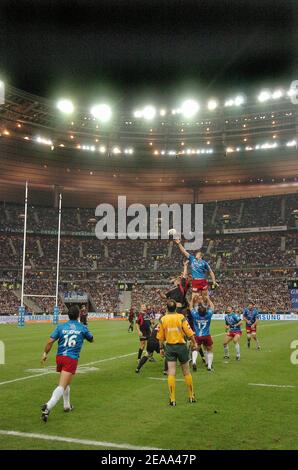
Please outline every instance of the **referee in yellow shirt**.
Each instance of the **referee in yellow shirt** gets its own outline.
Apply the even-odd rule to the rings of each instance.
[[[176,364],[178,359],[181,364],[183,374],[188,391],[189,401],[191,403],[195,403],[196,401],[194,393],[192,376],[191,376],[189,368],[189,354],[185,339],[185,336],[189,338],[193,349],[197,349],[197,345],[195,339],[194,334],[183,314],[176,313],[176,302],[170,299],[167,303],[167,314],[160,319],[159,330],[157,334],[157,338],[160,343],[160,354],[165,357],[168,363],[168,383],[170,399],[169,406],[176,406],[176,397],[175,393],[176,379]],[[166,345],[164,349],[164,342],[166,342]]]

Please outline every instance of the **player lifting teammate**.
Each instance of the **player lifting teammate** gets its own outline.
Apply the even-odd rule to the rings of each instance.
[[[42,406],[42,421],[47,422],[50,412],[63,395],[64,407],[64,412],[72,411],[73,407],[70,403],[70,384],[75,373],[77,366],[84,339],[93,343],[93,335],[89,332],[88,328],[78,321],[80,313],[79,305],[73,305],[68,310],[69,321],[58,326],[52,334],[46,344],[41,362],[44,364],[51,349],[55,341],[58,340],[58,349],[56,358],[57,372],[60,372],[59,385],[55,388],[49,401]]]
[[[206,355],[207,370],[212,372],[213,356],[213,342],[212,338],[210,334],[210,326],[212,317],[214,313],[214,305],[208,296],[208,304],[207,309],[202,303],[202,296],[195,295],[193,300],[194,302],[191,312],[193,319],[193,323],[196,337],[195,338],[199,348],[203,345]],[[192,366],[194,371],[198,370],[197,369],[197,359],[198,353],[195,349],[192,353]]]
[[[188,305],[187,299],[186,297],[190,284],[188,280],[188,273],[187,273],[189,261],[187,259],[183,264],[184,267],[182,275],[175,278],[171,279],[171,283],[175,286],[164,294],[159,289],[158,292],[163,300],[174,300],[176,303],[176,311],[179,313],[183,313],[186,309]]]

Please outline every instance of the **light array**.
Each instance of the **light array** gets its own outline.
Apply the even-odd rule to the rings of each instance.
[[[239,144],[233,145],[228,145],[225,149],[226,154],[244,151],[262,150],[275,149],[279,147],[285,147],[289,148],[294,147],[298,148],[298,142],[296,138],[292,138],[286,142],[269,141],[258,144],[253,144],[246,143],[246,146]],[[59,147],[75,148],[92,152],[98,152],[102,154],[115,155],[120,154],[129,155],[133,155],[134,151],[133,147],[122,148],[116,144],[109,148],[103,143],[97,146],[96,145],[76,143],[75,145],[71,145],[55,142],[55,144]],[[149,142],[153,155],[167,155],[171,156],[188,155],[206,155],[214,153],[214,149],[209,147],[207,148],[193,148],[185,147],[185,142],[181,140],[180,145],[181,147],[177,150],[173,149],[167,150],[154,148],[153,142]],[[22,137],[24,140],[31,141],[44,145],[49,146],[54,150],[54,143],[52,139],[38,135],[34,137],[26,135]],[[11,136],[11,132],[7,129],[3,129],[0,134],[7,137]],[[72,140],[76,137],[71,133],[68,137]],[[278,138],[277,134],[273,134],[272,138],[274,139]],[[16,121],[16,125],[19,129],[22,127]],[[208,140],[206,145],[210,145],[211,140]],[[248,139],[244,137],[243,142],[247,142]],[[100,142],[97,137],[94,142]]]
[[[193,155],[198,154],[196,155],[203,154],[211,154],[215,151],[211,148],[206,149],[204,148],[198,149],[190,148],[186,148],[188,149],[178,150],[154,150],[153,154],[156,155],[167,155],[171,156],[184,155]]]
[[[244,146],[246,147],[240,146],[235,147],[229,146],[225,149],[227,154],[231,153],[238,152],[245,150],[245,151],[262,150],[272,149],[277,148],[281,146],[290,147],[297,147],[297,141],[294,139],[282,145],[277,143],[276,141],[274,142],[266,142],[262,144],[257,144],[253,146],[249,145]]]
[[[48,139],[38,136],[35,139],[36,142],[42,144],[50,146],[53,146],[53,144],[52,140]]]
[[[84,145],[78,144],[76,147],[77,149],[82,150],[94,152],[98,152],[102,154],[106,154],[108,151],[107,147],[103,145],[97,147],[93,145]],[[110,152],[115,155],[122,154],[128,155],[132,155],[134,153],[134,149],[130,147],[122,149],[118,146],[116,145],[110,149]]]
[[[200,103],[194,99],[190,98],[182,102],[179,107],[168,110],[164,108],[158,109],[152,104],[148,104],[141,108],[136,109],[133,113],[133,116],[137,119],[143,119],[146,121],[152,121],[158,116],[163,117],[167,115],[181,115],[187,119],[191,119],[196,116],[202,107]],[[215,111],[220,105],[220,104],[225,107],[238,107],[244,105],[248,98],[243,94],[239,94],[225,100],[221,103],[215,98],[209,99],[204,107],[211,112]],[[284,97],[291,97],[298,92],[291,87],[288,91],[278,88],[274,90],[264,89],[257,96],[257,102],[264,103],[270,100],[276,101]],[[107,104],[95,104],[90,109],[90,114],[96,119],[103,123],[109,121],[112,117],[112,108]],[[60,99],[57,104],[57,108],[62,112],[68,114],[73,113],[75,109],[73,103],[68,99]],[[85,119],[88,119],[86,115]]]

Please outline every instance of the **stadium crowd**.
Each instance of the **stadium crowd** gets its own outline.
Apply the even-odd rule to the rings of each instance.
[[[223,233],[223,228],[232,228],[287,225],[291,228],[296,222],[294,211],[298,206],[298,195],[292,194],[285,196],[278,196],[204,204],[205,229],[207,226],[202,249],[205,259],[210,263],[221,286],[213,293],[217,310],[222,310],[228,304],[241,307],[251,300],[257,303],[260,308],[287,310],[290,308],[286,280],[293,276],[298,245],[298,232],[292,229],[259,233]],[[156,289],[168,289],[170,277],[181,272],[183,256],[174,243],[167,240],[98,240],[93,233],[95,221],[92,209],[63,208],[62,229],[66,232],[61,237],[59,302],[60,310],[65,309],[62,292],[80,289],[90,295],[92,309],[104,312],[118,312],[120,307],[117,282],[132,282],[132,306],[136,307],[143,302],[156,311],[164,308]],[[26,293],[52,295],[55,291],[55,281],[57,246],[57,213],[56,209],[30,206],[28,213],[28,228],[26,258]],[[19,284],[21,276],[23,241],[22,233],[24,220],[21,206],[1,203],[0,208],[0,313],[14,314],[19,304]],[[44,298],[29,298],[36,311],[51,313],[53,309],[54,299]]]

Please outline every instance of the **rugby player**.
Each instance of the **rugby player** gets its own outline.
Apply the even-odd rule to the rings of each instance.
[[[135,371],[137,373],[139,373],[144,364],[153,357],[154,352],[160,354],[160,346],[159,342],[157,338],[157,334],[159,329],[159,323],[157,323],[154,327],[148,340],[147,345],[146,352],[141,358]],[[167,374],[167,362],[165,359],[164,366],[164,373]],[[160,318],[163,316],[162,314]]]
[[[183,255],[189,260],[191,270],[192,280],[192,299],[195,293],[201,293],[203,298],[204,303],[207,303],[208,291],[208,275],[210,275],[212,282],[212,289],[216,288],[218,285],[215,278],[215,275],[210,266],[203,258],[203,255],[201,251],[198,251],[195,256],[186,251],[181,242],[181,240],[177,239],[175,241]]]
[[[169,281],[175,286],[164,294],[159,290],[157,291],[160,295],[163,300],[174,300],[176,303],[176,311],[179,313],[183,313],[186,308],[187,308],[188,304],[186,296],[189,288],[190,284],[188,280],[188,275],[187,271],[189,262],[187,259],[183,264],[184,267],[182,275],[172,279]]]
[[[131,308],[129,312],[128,318],[129,324],[128,332],[133,332],[134,326],[134,321],[135,315],[133,309]]]
[[[140,344],[138,352],[138,362],[141,358],[144,350],[148,340],[151,334],[151,324],[152,320],[150,315],[151,314],[147,312],[146,304],[142,304],[140,310],[140,312],[137,318],[136,323],[136,327],[138,334],[140,342]]]
[[[229,360],[229,350],[228,346],[229,342],[233,341],[235,346],[236,354],[236,360],[240,361],[240,346],[239,341],[242,334],[241,327],[242,321],[240,315],[239,315],[233,311],[232,307],[228,307],[226,311],[225,320],[225,325],[226,333],[223,344],[224,350],[224,358]]]
[[[176,381],[176,364],[178,359],[181,365],[188,392],[188,399],[191,404],[196,402],[193,386],[193,380],[189,370],[188,353],[185,337],[186,336],[190,339],[193,348],[196,349],[197,347],[194,337],[194,333],[191,329],[184,315],[176,312],[176,303],[172,300],[168,300],[167,305],[167,313],[160,319],[159,328],[157,334],[157,338],[160,343],[160,354],[166,358],[168,365],[168,385],[170,398],[169,403],[170,406],[176,406],[176,395],[175,391]],[[166,341],[166,347],[163,346]]]
[[[247,343],[247,347],[250,348],[251,338],[253,338],[256,343],[256,349],[260,351],[260,345],[259,341],[257,337],[257,325],[259,313],[257,309],[252,302],[251,304],[250,302],[249,306],[244,309],[243,314],[243,320],[245,321],[246,325]]]
[[[194,300],[194,306],[191,312],[193,318],[193,322],[195,334],[195,339],[199,348],[203,345],[204,349],[206,353],[207,370],[212,372],[213,356],[213,341],[210,332],[210,326],[212,317],[214,313],[214,305],[208,296],[208,304],[207,309],[202,303],[202,296],[195,295]],[[195,349],[192,353],[192,366],[194,371],[198,370],[197,369],[197,359],[198,353]]]
[[[49,401],[42,406],[42,413],[41,417],[44,422],[48,422],[49,413],[63,395],[64,409],[65,412],[73,411],[73,407],[70,403],[70,384],[76,371],[81,350],[85,339],[89,342],[93,342],[93,336],[90,332],[87,327],[78,321],[80,314],[80,309],[78,305],[72,305],[68,311],[69,321],[63,324],[58,325],[50,337],[45,346],[41,361],[43,365],[55,341],[58,340],[58,349],[56,358],[57,372],[60,372],[59,384],[54,390]]]

